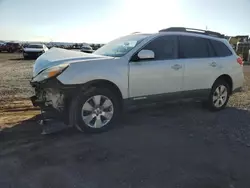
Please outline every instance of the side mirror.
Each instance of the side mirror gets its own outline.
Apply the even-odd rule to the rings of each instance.
[[[154,59],[155,57],[155,55],[153,51],[151,50],[141,50],[138,54],[139,59],[143,60],[148,59]]]

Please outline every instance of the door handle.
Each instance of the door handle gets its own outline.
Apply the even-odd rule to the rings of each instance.
[[[211,67],[216,67],[217,65],[217,63],[215,62],[213,62],[211,63],[210,64]]]
[[[170,67],[173,68],[171,69],[178,70],[182,68],[182,66],[178,64],[176,64]]]

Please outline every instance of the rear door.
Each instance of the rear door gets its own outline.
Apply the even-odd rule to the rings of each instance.
[[[217,75],[214,76],[217,78],[221,75],[225,74],[230,76],[232,78],[233,84],[233,89],[235,89],[242,86],[243,84],[244,77],[243,72],[242,65],[240,65],[237,61],[238,56],[235,53],[232,48],[228,43],[227,45],[227,41],[211,40],[210,41],[210,42],[212,45],[215,52],[214,62],[216,62],[217,67],[219,71],[217,71]]]
[[[206,91],[211,88],[211,84],[214,80],[214,76],[217,65],[212,55],[213,51],[208,39],[199,37],[191,36],[180,36],[179,39],[180,48],[179,49],[179,58],[183,60],[185,65],[184,75],[183,80],[183,91],[192,91],[190,94],[193,92],[198,92],[195,94],[207,94]]]

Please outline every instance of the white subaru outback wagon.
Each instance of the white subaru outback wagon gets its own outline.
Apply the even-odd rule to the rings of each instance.
[[[39,106],[45,120],[55,119],[65,123],[63,125],[76,126],[80,131],[98,132],[103,131],[111,127],[118,118],[121,112],[123,107],[127,105],[153,103],[186,98],[197,98],[206,101],[207,107],[214,111],[223,109],[226,105],[231,94],[241,88],[244,80],[242,59],[238,57],[228,42],[222,34],[216,32],[176,27],[172,28],[164,29],[154,34],[147,34],[137,33],[119,38],[105,45],[91,54],[55,48],[48,51],[39,57],[34,64],[33,77],[30,84],[35,88],[35,96],[31,97],[34,106]],[[47,123],[48,126],[53,126],[53,123]]]

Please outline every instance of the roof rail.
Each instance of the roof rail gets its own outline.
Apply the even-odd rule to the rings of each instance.
[[[196,29],[192,28],[178,27],[171,27],[169,28],[160,30],[159,32],[185,32],[195,33],[207,35],[221,38],[225,38],[225,35],[221,34],[220,33],[206,30]]]

